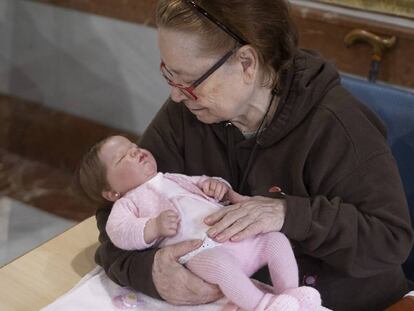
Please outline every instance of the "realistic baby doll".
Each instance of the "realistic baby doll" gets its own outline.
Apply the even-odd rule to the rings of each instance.
[[[114,203],[106,226],[107,235],[117,247],[127,250],[143,249],[154,246],[161,247],[192,239],[203,239],[202,246],[180,258],[179,262],[209,283],[217,284],[227,298],[243,310],[318,310],[320,306],[320,295],[315,289],[308,287],[298,287],[298,270],[293,251],[287,238],[281,232],[273,232],[262,234],[237,242],[219,243],[209,238],[206,233],[208,228],[203,219],[224,205],[219,202],[237,194],[225,180],[216,177],[198,176],[190,176],[157,172],[157,163],[151,153],[121,136],[112,136],[96,144],[83,159],[78,174],[79,183],[86,194],[92,199],[98,200],[103,198]],[[266,264],[269,268],[274,290],[273,294],[265,293],[255,286],[249,277]]]

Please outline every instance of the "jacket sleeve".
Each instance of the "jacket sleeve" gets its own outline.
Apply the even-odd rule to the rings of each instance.
[[[106,232],[115,246],[125,250],[139,250],[151,247],[155,242],[155,241],[149,244],[145,242],[144,235],[144,230],[147,223],[151,218],[147,217],[139,217],[139,209],[133,201],[127,198],[118,199],[113,206],[106,225]]]
[[[413,236],[406,199],[396,163],[387,145],[384,137],[366,128],[356,128],[357,134],[344,129],[344,125],[335,123],[327,128],[320,128],[321,134],[314,140],[305,165],[303,179],[308,190],[307,194],[287,196],[287,211],[282,231],[297,244],[303,253],[321,260],[338,270],[356,277],[368,277],[395,267],[403,263],[411,250]],[[319,126],[323,122],[314,122]],[[358,134],[366,138],[361,139]]]
[[[98,228],[100,233],[99,238],[100,244],[95,255],[95,260],[97,264],[103,267],[109,278],[118,284],[129,287],[142,292],[147,295],[158,299],[162,299],[159,295],[153,282],[152,275],[152,267],[155,254],[157,250],[153,248],[142,250],[127,251],[116,247],[111,241],[108,236],[105,229],[111,207],[98,209],[96,213]],[[140,140],[140,146],[149,150],[153,153],[156,159],[159,170],[163,171],[183,173],[183,160],[180,154],[179,143],[179,135],[175,135],[173,127],[180,127],[179,116],[174,117],[168,110],[175,103],[167,102],[160,110]]]

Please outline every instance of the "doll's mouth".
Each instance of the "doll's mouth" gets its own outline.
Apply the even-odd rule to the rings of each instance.
[[[138,163],[142,163],[143,161],[146,157],[147,156],[143,153],[141,153],[138,158]]]

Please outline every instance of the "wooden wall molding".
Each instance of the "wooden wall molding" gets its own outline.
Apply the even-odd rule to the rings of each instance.
[[[343,40],[347,33],[354,29],[363,29],[384,37],[397,36],[397,42],[394,48],[384,53],[380,66],[378,80],[411,88],[414,88],[414,63],[411,59],[414,54],[414,29],[391,25],[378,22],[315,9],[311,9],[297,5],[292,7],[292,13],[298,28],[300,35],[300,47],[318,50],[326,58],[334,61],[340,71],[364,77],[367,77],[369,72],[372,54],[372,49],[370,45],[358,43],[350,47],[346,47]]]

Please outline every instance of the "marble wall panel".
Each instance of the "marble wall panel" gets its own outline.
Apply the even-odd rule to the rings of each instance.
[[[137,142],[138,135],[129,132],[111,127],[83,118],[20,99],[6,96],[0,94],[0,108],[4,102],[4,106],[8,105],[8,112],[10,122],[8,128],[7,136],[4,143],[6,148],[9,152],[15,153],[26,158],[45,163],[54,167],[66,170],[72,172],[77,167],[82,156],[92,145],[101,139],[113,134],[122,134]]]
[[[12,27],[12,21],[14,11],[13,8],[14,7],[10,1],[0,1],[0,65],[0,93],[9,93],[9,77],[11,61],[11,52]]]
[[[0,198],[9,197],[37,208],[64,218],[79,221],[83,220],[93,215],[97,207],[72,190],[72,175],[70,172],[53,167],[50,163],[44,163],[28,159],[4,150],[0,149]]]
[[[13,3],[14,9],[13,17],[7,20],[13,30],[11,34],[11,55],[9,77],[9,92],[4,92],[11,95],[40,103],[48,107],[96,121],[109,126],[137,133],[142,133],[156,112],[168,96],[168,88],[158,71],[159,57],[156,39],[156,29],[148,27],[44,4],[28,1],[2,0],[9,4]]]

